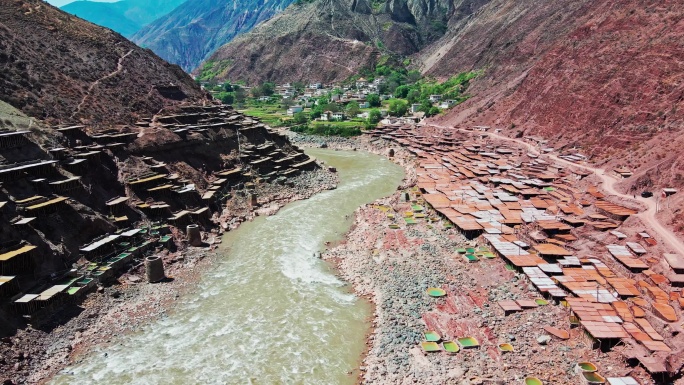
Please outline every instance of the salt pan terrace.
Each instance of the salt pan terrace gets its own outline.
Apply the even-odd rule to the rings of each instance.
[[[678,343],[667,335],[675,336],[681,332],[680,319],[684,298],[678,286],[683,280],[684,259],[676,254],[663,255],[648,232],[637,233],[632,229],[624,229],[624,221],[639,211],[609,200],[591,181],[590,173],[582,169],[556,164],[543,155],[529,153],[525,150],[500,145],[482,132],[424,127],[390,126],[369,132],[371,142],[384,142],[388,147],[401,146],[415,157],[417,185],[426,203],[469,239],[491,246],[510,268],[524,273],[541,295],[568,308],[567,327],[581,327],[596,349],[620,351],[625,361],[641,364],[651,374],[678,372],[681,365],[675,353]],[[516,304],[500,303],[507,313],[524,310]],[[600,242],[594,239],[600,234]]]

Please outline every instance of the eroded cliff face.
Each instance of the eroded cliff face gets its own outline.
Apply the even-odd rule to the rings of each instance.
[[[364,0],[319,0],[305,5],[293,5],[284,12],[217,50],[208,60],[219,64],[218,79],[242,79],[253,83],[267,80],[290,81],[306,80],[327,82],[344,79],[358,72],[361,68],[373,66],[381,54],[413,55],[445,34],[449,25],[468,17],[489,0],[390,0],[383,2]]]

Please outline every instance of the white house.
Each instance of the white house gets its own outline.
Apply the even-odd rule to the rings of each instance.
[[[355,82],[357,88],[362,88],[366,86],[367,84],[367,80],[365,78],[361,78],[357,80],[356,83]]]
[[[270,100],[270,97],[268,96],[260,96],[258,100],[262,102],[265,102]]]
[[[341,121],[345,119],[345,114],[342,112],[334,112],[336,113],[332,113],[331,118],[335,121]]]
[[[330,111],[324,111],[326,112],[322,113],[319,119],[322,121],[328,121],[332,120],[332,112]]]
[[[453,107],[456,103],[454,100],[445,100],[447,101],[442,101],[439,106],[439,108],[446,109]]]
[[[309,86],[309,88],[314,89],[318,89],[322,88],[322,84],[320,83],[311,83]]]
[[[442,97],[441,95],[430,95],[429,100],[431,101],[429,102],[435,103],[441,101]]]
[[[416,113],[420,111],[421,104],[412,104],[410,110],[411,113]]]
[[[368,101],[363,101],[365,102],[359,103],[359,107],[363,109],[368,108],[370,108],[370,105]]]
[[[295,114],[303,111],[303,107],[299,105],[297,105],[290,107],[287,111],[287,115],[292,116]]]

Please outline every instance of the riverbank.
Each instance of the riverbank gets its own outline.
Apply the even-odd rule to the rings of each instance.
[[[248,203],[246,195],[237,194],[228,201],[221,215],[216,217],[217,227],[204,235],[205,247],[189,247],[182,241],[183,235],[178,231],[175,235],[177,252],[162,252],[167,278],[163,283],[151,284],[144,282],[145,274],[142,264],[134,266],[109,286],[99,288],[81,303],[67,305],[47,323],[35,328],[29,327],[18,330],[16,335],[4,339],[0,347],[0,380],[5,384],[44,384],[63,368],[78,361],[95,347],[107,346],[112,340],[112,336],[133,332],[151,321],[165,318],[182,296],[195,289],[198,281],[217,261],[216,249],[224,230],[234,230],[241,224],[257,216],[272,215],[288,203],[308,198],[321,191],[335,188],[338,180],[336,174],[323,169],[306,172],[290,180],[285,185],[266,183],[255,186],[259,206],[252,209]]]

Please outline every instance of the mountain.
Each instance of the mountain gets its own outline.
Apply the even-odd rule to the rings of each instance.
[[[444,126],[492,125],[512,137],[543,136],[562,151],[577,151],[587,154],[593,162],[607,168],[624,167],[632,170],[635,175],[622,183],[622,190],[635,192],[667,186],[684,187],[683,159],[684,154],[684,9],[680,2],[645,0],[561,0],[550,2],[530,0],[435,1],[417,0],[390,0],[369,2],[365,0],[318,0],[302,5],[296,5],[222,47],[207,60],[203,73],[221,80],[242,80],[255,84],[268,80],[279,82],[344,80],[365,67],[372,67],[386,54],[408,55],[413,66],[428,76],[443,79],[461,72],[480,70],[484,73],[470,83],[468,101],[431,121]],[[679,220],[684,219],[684,212],[679,210]]]
[[[424,74],[439,77],[474,69],[485,69],[485,75],[473,82],[469,90],[474,97],[436,120],[444,125],[486,124],[502,128],[508,135],[521,137],[539,135],[551,140],[555,147],[583,152],[595,163],[608,168],[623,167],[631,169],[635,175],[623,182],[623,189],[635,192],[656,186],[684,186],[683,164],[684,149],[684,9],[675,3],[646,0],[629,0],[618,2],[609,0],[591,1],[563,0],[541,5],[535,1],[516,1],[499,0],[491,2],[468,24],[450,30],[448,34],[421,52],[418,61]]]
[[[489,1],[485,0],[390,0],[382,2],[371,0],[317,0],[312,2],[297,3],[284,12],[220,48],[207,60],[219,79],[238,79],[250,82],[260,82],[268,79],[282,81],[313,80],[325,82],[344,79],[358,72],[360,68],[373,66],[381,55],[388,54],[405,56],[414,54],[443,36],[451,25],[467,20]]]
[[[148,50],[140,48],[117,33],[92,24],[61,11],[39,0],[0,0],[0,99],[19,109],[30,116],[51,121],[74,121],[79,120],[112,124],[119,122],[125,123],[135,121],[140,115],[151,115],[166,106],[177,105],[184,101],[200,101],[205,99],[205,94],[190,77],[177,66],[168,64]]]
[[[95,24],[109,28],[120,33],[126,37],[130,37],[138,31],[144,26],[170,12],[187,0],[125,0],[112,3],[80,0],[68,4],[60,8],[64,11],[89,21]]]
[[[188,72],[194,69],[219,47],[230,41],[236,36],[252,29],[254,26],[280,12],[290,5],[295,0],[193,0],[182,5],[165,16],[147,26],[133,36],[132,40],[141,46],[149,48],[166,60],[179,65]]]

